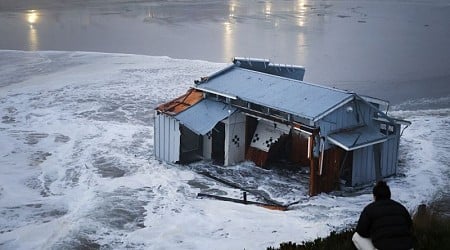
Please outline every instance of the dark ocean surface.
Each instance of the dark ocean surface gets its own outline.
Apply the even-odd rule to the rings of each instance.
[[[450,96],[450,28],[450,2],[441,0],[388,1],[384,0],[362,1],[336,0],[332,1],[291,0],[277,1],[200,0],[168,1],[94,0],[83,1],[43,0],[20,1],[2,0],[0,4],[0,49],[37,51],[44,50],[111,52],[164,56],[183,59],[196,59],[217,62],[229,62],[233,56],[265,58],[277,63],[302,65],[306,67],[305,81],[312,82],[350,90],[388,100],[393,104],[424,98],[428,99]]]

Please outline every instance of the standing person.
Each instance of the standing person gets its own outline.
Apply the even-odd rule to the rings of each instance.
[[[371,250],[375,249],[384,250],[407,250],[413,248],[413,244],[411,232],[412,230],[412,222],[410,214],[404,206],[397,202],[391,199],[391,192],[385,181],[380,181],[374,186],[373,190],[374,202],[371,203],[364,208],[361,214],[354,234],[352,240],[358,250]]]

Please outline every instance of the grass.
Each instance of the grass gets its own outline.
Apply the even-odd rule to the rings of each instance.
[[[445,217],[426,209],[420,208],[419,206],[419,212],[414,215],[413,220],[413,226],[414,248],[415,250],[450,249],[450,217]],[[266,249],[270,250],[324,250],[328,249],[343,250],[352,250],[356,249],[353,244],[351,239],[355,229],[351,229],[341,232],[331,232],[329,236],[325,238],[319,238],[310,242],[303,242],[299,244],[291,242],[281,243],[279,247],[270,247]]]

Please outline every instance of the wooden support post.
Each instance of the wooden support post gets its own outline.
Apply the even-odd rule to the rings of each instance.
[[[247,202],[247,192],[244,191],[243,194],[243,199],[246,204]]]
[[[315,168],[316,168],[315,165],[314,148],[315,134],[314,132],[310,137],[311,138],[309,141],[310,145],[309,146],[310,151],[309,153],[311,157],[310,158],[310,175],[309,188],[309,192],[310,196],[313,196],[317,194],[316,185],[316,177],[317,179]]]

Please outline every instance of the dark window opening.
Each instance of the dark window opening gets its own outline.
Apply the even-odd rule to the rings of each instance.
[[[382,123],[381,125],[380,123],[380,132],[384,134],[390,135],[395,134],[395,127],[392,125]]]

